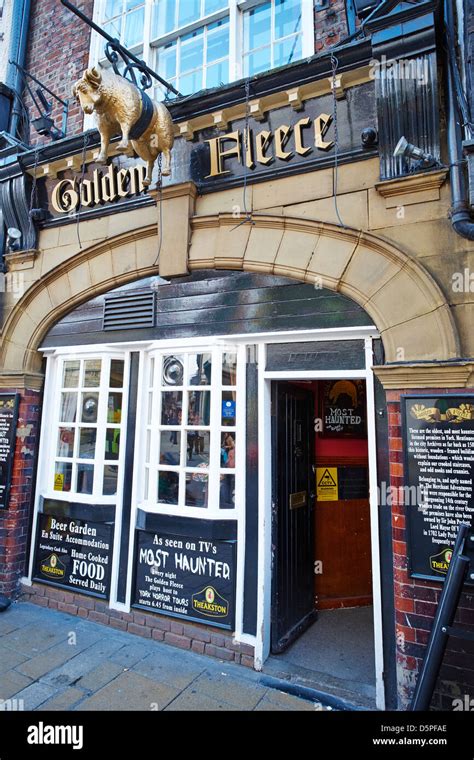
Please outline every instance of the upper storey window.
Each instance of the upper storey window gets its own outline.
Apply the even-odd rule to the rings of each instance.
[[[246,76],[252,76],[280,66],[291,64],[314,53],[314,17],[312,0],[96,0],[95,19],[108,33],[145,60],[145,62],[184,95],[223,85]],[[104,55],[104,40],[98,35],[93,35],[91,63],[101,62],[107,65]],[[154,96],[159,99],[165,98],[164,89],[156,82]]]

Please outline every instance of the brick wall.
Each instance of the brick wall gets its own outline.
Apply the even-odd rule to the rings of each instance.
[[[345,0],[330,0],[328,7],[321,10],[317,10],[316,0],[314,13],[315,23],[315,52],[319,53],[335,45],[344,39],[348,35],[348,31],[345,8]]]
[[[17,596],[19,588],[19,578],[24,575],[30,516],[32,506],[35,459],[39,431],[38,427],[40,410],[40,394],[36,391],[27,390],[22,392],[20,402],[10,499],[8,508],[0,512],[0,593]],[[15,393],[15,389],[4,392]]]
[[[65,101],[69,99],[68,135],[82,132],[83,115],[71,92],[72,86],[81,76],[88,64],[90,41],[90,28],[61,5],[60,0],[32,0],[26,69]],[[90,0],[80,0],[74,4],[87,15],[92,16],[94,1]],[[61,128],[62,105],[56,104],[52,113],[56,127]],[[32,128],[30,138],[32,144],[49,143],[49,138],[43,138]],[[38,115],[27,93],[25,101],[30,113],[30,119]],[[51,98],[46,94],[48,100]]]
[[[397,650],[397,677],[399,693],[399,704],[402,710],[409,704],[420,667],[425,654],[428,639],[440,594],[443,585],[409,577],[407,567],[407,556],[405,508],[402,504],[393,504],[392,509],[394,568],[395,619]],[[451,639],[441,669],[432,703],[432,709],[453,710],[453,700],[467,694],[474,698],[474,642]],[[389,391],[387,395],[389,426],[390,485],[397,489],[405,484],[403,461],[400,403],[400,395],[405,391]],[[474,588],[472,593],[463,593],[456,618],[456,625],[474,632]],[[442,395],[446,390],[431,389],[423,392]],[[459,389],[460,394],[470,392],[465,389]]]
[[[110,609],[107,602],[67,590],[35,583],[31,586],[22,586],[22,599],[51,609],[55,609],[146,638],[164,642],[179,648],[193,651],[253,668],[254,660],[254,648],[246,644],[234,642],[231,633],[211,627],[191,623],[153,613],[149,613],[133,609],[128,613]]]

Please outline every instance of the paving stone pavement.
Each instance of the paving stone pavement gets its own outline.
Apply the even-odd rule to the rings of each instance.
[[[85,711],[89,710],[244,711],[312,711],[324,709],[320,704],[278,691],[262,684],[258,673],[242,666],[226,663],[193,652],[181,651],[159,641],[141,641],[138,637],[57,611],[42,608],[26,602],[17,602],[0,615],[0,709],[49,710]]]

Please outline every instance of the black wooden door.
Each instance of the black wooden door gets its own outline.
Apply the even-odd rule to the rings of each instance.
[[[272,626],[272,652],[277,653],[282,651],[298,637],[315,619],[313,583],[314,521],[314,493],[313,489],[314,399],[313,392],[286,382],[274,383],[273,394],[273,550]]]

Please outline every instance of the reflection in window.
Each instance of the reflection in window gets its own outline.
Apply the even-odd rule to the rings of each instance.
[[[71,490],[72,468],[72,464],[68,463],[60,462],[56,462],[54,476],[54,485],[53,487],[55,491],[61,491],[68,492]]]
[[[60,427],[59,429],[57,451],[56,453],[58,457],[70,458],[73,457],[74,451],[75,429],[71,427]]]
[[[235,468],[235,432],[226,431],[222,433],[221,448],[221,467]]]
[[[180,465],[181,432],[173,430],[170,431],[162,432],[160,436],[160,464],[171,465]]]
[[[182,391],[174,391],[170,392],[162,392],[162,401],[161,424],[164,425],[180,425],[182,417]]]
[[[103,488],[103,495],[114,495],[117,493],[118,465],[110,465],[106,464],[104,467]]]
[[[195,467],[204,465],[209,466],[210,446],[210,434],[208,431],[196,430],[187,430],[187,453],[186,462],[187,466]]]
[[[65,388],[69,387],[74,388],[78,387],[79,382],[80,362],[78,361],[65,361],[63,368],[63,379],[62,386]]]
[[[104,458],[107,460],[115,460],[119,458],[120,450],[120,428],[107,428],[106,432]]]
[[[78,457],[84,459],[94,459],[97,433],[96,428],[88,428],[82,427],[80,430],[80,436]]]
[[[186,473],[185,502],[187,506],[196,507],[207,507],[208,499],[208,475],[204,472]]]
[[[210,423],[210,391],[192,391],[188,393],[188,424],[196,426],[203,425],[208,426]]]
[[[244,13],[244,72],[245,76],[253,75],[275,67],[287,65],[301,58],[302,54],[302,0],[270,0],[268,2],[258,5]]]
[[[222,426],[235,426],[236,422],[236,391],[222,391]]]
[[[81,421],[88,423],[96,423],[97,421],[99,393],[83,393],[81,401]]]
[[[233,509],[235,506],[235,475],[231,474],[221,474],[220,479],[220,509]]]
[[[160,471],[158,477],[158,503],[176,505],[178,504],[179,490],[179,473],[168,471]]]
[[[77,466],[77,477],[76,492],[80,494],[92,494],[93,490],[94,470],[94,464],[87,464],[79,463]]]

